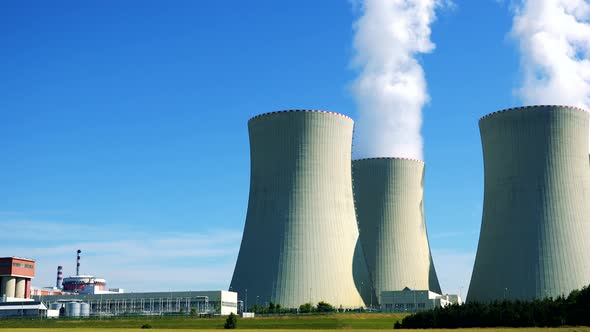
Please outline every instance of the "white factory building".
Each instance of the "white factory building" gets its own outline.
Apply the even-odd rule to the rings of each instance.
[[[158,315],[176,313],[188,313],[222,315],[237,314],[237,292],[219,290],[215,291],[196,291],[162,292],[128,293],[59,295],[35,296],[32,297],[51,309],[67,309],[67,304],[72,302],[85,303],[89,305],[89,316],[96,316],[141,315]]]
[[[462,304],[462,298],[458,295],[451,295],[449,294],[443,295],[427,290],[413,290],[407,287],[402,290],[394,291],[381,291],[381,312],[414,312],[430,310],[440,307],[444,307],[453,304]]]

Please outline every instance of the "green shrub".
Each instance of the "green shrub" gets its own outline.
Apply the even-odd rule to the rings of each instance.
[[[309,313],[313,311],[314,307],[315,306],[311,303],[306,303],[301,305],[300,304],[299,311],[302,313]]]
[[[237,317],[234,313],[230,313],[230,314],[226,320],[225,324],[224,325],[224,329],[236,329],[237,327]]]
[[[143,324],[141,327],[141,329],[151,329],[152,327],[152,325],[150,324]]]
[[[317,311],[320,312],[331,312],[335,311],[334,307],[330,304],[326,302],[322,301],[320,301],[317,305]]]

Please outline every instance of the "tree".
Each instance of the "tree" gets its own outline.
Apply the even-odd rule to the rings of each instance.
[[[322,301],[320,301],[317,305],[317,311],[320,312],[332,312],[334,311],[334,307],[330,304],[326,302]]]
[[[299,310],[302,313],[308,313],[312,312],[314,307],[312,303],[307,303],[300,305]]]
[[[195,315],[197,312],[197,308],[193,307],[191,307],[190,312],[191,315]]]
[[[230,313],[230,314],[226,320],[225,324],[224,325],[224,329],[236,329],[237,327],[237,317],[234,313]]]

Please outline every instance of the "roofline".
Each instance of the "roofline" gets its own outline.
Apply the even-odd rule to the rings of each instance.
[[[0,257],[0,260],[5,259],[16,259],[28,261],[32,262],[36,262],[34,261],[36,260],[27,258],[12,256],[8,257]]]

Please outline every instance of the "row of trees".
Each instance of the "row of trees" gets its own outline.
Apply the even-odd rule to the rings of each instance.
[[[489,304],[477,303],[469,303],[462,305],[453,305],[407,316],[400,322],[395,323],[394,328],[456,328],[479,327],[496,327],[500,326],[511,327],[553,327],[566,325],[575,326],[590,326],[590,285],[579,290],[572,291],[568,297],[560,297],[556,299],[550,299],[530,301],[510,301],[494,302]]]
[[[292,313],[301,313],[324,312],[333,312],[337,310],[330,304],[321,300],[316,306],[312,303],[307,303],[303,304],[298,308],[283,308],[280,304],[276,304],[271,302],[266,306],[260,306],[256,305],[252,306],[249,310],[250,312],[254,312],[258,314],[269,314]]]

